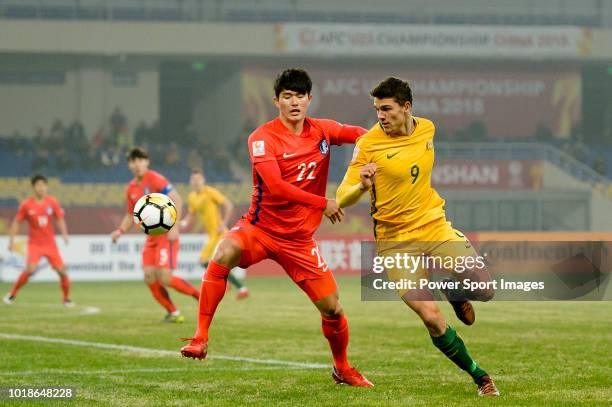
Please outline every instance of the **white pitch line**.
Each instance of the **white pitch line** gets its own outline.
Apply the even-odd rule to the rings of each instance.
[[[0,338],[15,340],[33,341],[77,346],[84,347],[115,350],[143,354],[152,354],[162,356],[170,356],[175,357],[179,356],[179,351],[173,351],[123,345],[85,341],[37,336],[0,333]],[[296,362],[272,359],[260,359],[222,355],[212,355],[207,357],[213,359],[226,360],[251,363],[273,365],[279,365],[300,368],[310,369],[329,368],[329,365],[321,364]]]
[[[196,368],[142,368],[140,369],[121,369],[93,370],[89,371],[85,370],[44,369],[38,370],[19,371],[9,372],[0,372],[0,376],[20,376],[43,375],[106,375],[119,374],[142,373],[163,373],[182,372],[187,371],[196,372]],[[262,367],[250,367],[228,368],[206,368],[205,372],[232,371],[250,371],[273,370],[278,370],[285,369],[284,367],[276,366],[266,366]]]
[[[64,312],[58,313],[44,313],[32,315],[3,317],[0,317],[0,322],[20,320],[24,320],[41,318],[56,317],[75,317],[85,315],[94,315],[100,313],[100,308],[91,306],[77,306],[74,308],[67,308]],[[64,305],[50,304],[37,304],[42,308],[64,308]],[[20,303],[19,307],[23,306]]]

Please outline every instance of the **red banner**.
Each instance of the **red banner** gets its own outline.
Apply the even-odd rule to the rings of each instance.
[[[581,116],[581,78],[578,70],[570,68],[532,69],[509,69],[500,72],[487,67],[475,69],[453,67],[449,69],[357,69],[353,65],[350,69],[320,68],[307,69],[314,81],[313,98],[309,113],[313,116],[332,118],[341,122],[361,125],[368,127],[375,123],[376,118],[369,92],[374,85],[388,76],[396,76],[410,81],[413,92],[413,113],[433,120],[439,130],[451,135],[477,121],[485,126],[489,136],[495,138],[523,138],[533,136],[539,125],[549,127],[556,136],[567,137]],[[273,80],[281,68],[246,68],[243,75],[243,109],[245,116],[254,126],[274,118],[278,113],[272,102],[273,94]]]

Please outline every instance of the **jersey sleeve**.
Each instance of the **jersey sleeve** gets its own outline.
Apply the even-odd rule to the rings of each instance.
[[[52,202],[53,214],[55,218],[60,219],[64,218],[65,213],[58,200],[53,198]]]
[[[160,174],[152,171],[151,181],[150,179],[151,186],[153,191],[161,193],[166,195],[173,190],[173,186],[167,178]]]
[[[26,218],[27,214],[27,206],[25,201],[21,203],[18,209],[15,219],[19,221],[23,221]]]
[[[361,196],[365,192],[360,189],[361,180],[360,177],[360,170],[362,166],[368,163],[368,159],[362,143],[358,142],[354,150],[352,159],[348,167],[343,180],[337,190],[336,195],[336,199],[340,207],[344,207],[352,205],[358,202]]]
[[[250,158],[253,164],[267,161],[276,160],[276,147],[270,137],[267,137],[266,133],[262,131],[256,131],[249,136],[248,141]]]
[[[209,192],[210,196],[212,200],[216,205],[220,205],[228,199],[218,190],[214,188],[210,187]]]
[[[367,130],[359,126],[355,126],[344,124],[342,124],[330,119],[311,119],[316,126],[320,127],[327,136],[331,145],[335,145],[350,144],[354,144],[358,138],[367,132]]]
[[[255,164],[255,169],[260,176],[272,195],[282,197],[291,202],[302,204],[306,206],[321,210],[325,210],[327,204],[327,200],[324,196],[320,196],[303,190],[282,179],[281,171],[276,160],[266,162]]]

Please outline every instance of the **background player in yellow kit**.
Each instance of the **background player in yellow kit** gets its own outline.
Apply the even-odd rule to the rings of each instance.
[[[445,218],[444,201],[431,186],[431,176],[434,160],[434,125],[430,120],[412,116],[412,93],[408,83],[397,78],[388,78],[376,86],[371,92],[379,122],[357,141],[353,158],[335,197],[342,208],[356,203],[364,192],[370,191],[375,235],[378,256],[393,256],[397,253],[418,256],[422,254],[439,257],[477,256],[471,245],[462,233],[452,228]],[[407,290],[399,290],[405,303],[419,315],[428,330],[434,345],[456,364],[471,375],[477,385],[479,395],[499,395],[497,388],[487,373],[476,364],[467,351],[463,341],[452,327],[447,324],[438,306],[430,292],[411,292]],[[457,315],[464,323],[471,325],[475,318],[474,311],[468,299],[487,301],[493,297],[493,290],[464,292],[461,301],[450,301]],[[393,280],[427,278],[427,270],[422,267],[412,276],[407,270],[387,269],[388,277]],[[467,278],[487,281],[491,278],[485,268],[480,270],[469,270],[460,274],[454,273],[458,279]],[[449,291],[444,291],[448,299],[454,298]]]
[[[227,230],[227,224],[231,216],[234,207],[233,203],[218,190],[206,184],[206,179],[203,170],[199,169],[193,169],[190,178],[190,183],[192,190],[188,196],[188,212],[185,218],[181,222],[181,227],[186,229],[193,220],[195,215],[198,215],[204,228],[208,234],[208,241],[203,247],[200,254],[200,263],[206,269],[216,246],[222,236]],[[232,272],[229,274],[228,279],[238,290],[236,298],[241,299],[248,297],[249,291]]]

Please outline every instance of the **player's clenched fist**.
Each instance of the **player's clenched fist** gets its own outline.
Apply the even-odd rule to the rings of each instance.
[[[323,213],[334,225],[337,222],[341,222],[344,215],[344,211],[340,208],[335,200],[329,199],[328,198],[326,207]]]
[[[376,163],[369,163],[361,167],[360,172],[360,178],[363,191],[364,190],[370,190],[373,184],[376,171]]]

